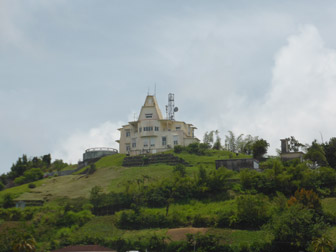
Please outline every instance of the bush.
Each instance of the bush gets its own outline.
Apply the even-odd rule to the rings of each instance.
[[[194,143],[189,144],[186,148],[187,152],[191,154],[199,154],[199,143],[196,142]]]
[[[65,213],[62,219],[60,224],[64,226],[70,226],[77,225],[81,226],[83,225],[94,217],[94,215],[88,210],[83,210],[81,211],[76,213],[72,211],[69,211]]]
[[[181,177],[185,177],[186,173],[186,167],[182,164],[178,164],[173,168],[173,172],[179,174]]]
[[[91,164],[89,169],[88,170],[88,174],[92,175],[90,174],[92,174],[97,170],[95,164]]]
[[[35,181],[39,180],[43,178],[43,172],[38,168],[33,168],[24,172],[23,176],[17,177],[14,181],[15,184],[19,185]]]
[[[2,219],[8,221],[17,221],[21,220],[22,214],[22,213],[21,209],[17,208],[5,209],[1,209],[0,207],[0,219]]]
[[[133,229],[154,228],[158,228],[169,227],[171,226],[168,220],[165,216],[161,214],[157,214],[153,215],[152,213],[147,212],[143,210],[137,213],[136,211],[132,210],[124,210],[119,213],[118,216],[117,222],[117,226],[122,229]]]
[[[230,211],[222,211],[218,213],[217,222],[217,227],[223,228],[234,227],[237,221],[236,213],[232,210],[228,210]]]
[[[253,228],[258,227],[266,223],[270,216],[269,215],[267,207],[265,198],[263,196],[259,195],[242,195],[237,198],[237,220],[240,226],[242,227]]]
[[[310,209],[302,208],[297,205],[290,207],[279,215],[274,215],[272,221],[269,225],[269,230],[273,233],[274,237],[274,245],[277,247],[278,251],[294,251],[305,250],[314,237],[319,237],[325,228],[327,226],[320,220],[322,219],[314,217],[314,211]]]
[[[5,187],[3,183],[0,181],[0,190],[1,192],[4,188]]]
[[[3,202],[3,208],[10,208],[15,206],[14,199],[13,201],[13,196],[10,194],[8,193],[4,195]]]
[[[174,153],[181,153],[183,150],[183,146],[177,145],[175,145],[174,148]]]
[[[32,189],[36,187],[37,186],[33,183],[29,183],[28,186],[31,190]]]
[[[195,227],[209,227],[213,225],[214,223],[213,219],[211,219],[211,218],[207,216],[203,216],[199,214],[195,215],[194,217],[192,226]]]

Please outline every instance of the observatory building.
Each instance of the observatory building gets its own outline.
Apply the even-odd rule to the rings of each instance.
[[[156,153],[168,150],[177,145],[187,146],[191,143],[200,141],[194,136],[194,131],[196,128],[192,124],[188,124],[182,121],[175,121],[174,117],[174,113],[178,111],[178,109],[174,104],[174,94],[168,94],[168,104],[166,107],[166,118],[163,118],[155,96],[153,95],[147,95],[144,105],[142,107],[137,121],[133,121],[119,129],[120,133],[120,140],[116,140],[119,144],[119,152],[126,154],[135,155],[149,153]]]

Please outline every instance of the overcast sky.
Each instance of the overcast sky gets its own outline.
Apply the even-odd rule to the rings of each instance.
[[[12,163],[25,153],[30,157],[51,153],[53,159],[60,158],[73,163],[77,162],[86,148],[102,146],[119,148],[115,141],[119,138],[118,128],[137,116],[148,92],[153,93],[156,83],[156,95],[163,114],[169,92],[175,94],[175,104],[180,108],[175,118],[193,124],[198,128],[196,135],[202,140],[204,132],[218,129],[223,139],[230,129],[236,134],[249,134],[263,138],[271,143],[268,153],[275,154],[275,149],[280,147],[280,139],[294,135],[302,143],[311,143],[314,139],[326,141],[335,136],[336,116],[336,1],[265,1],[201,1],[93,0],[89,1],[83,0],[0,0],[0,173],[9,171]]]

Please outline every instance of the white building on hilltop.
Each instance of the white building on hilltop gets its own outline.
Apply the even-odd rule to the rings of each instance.
[[[146,153],[155,153],[165,151],[172,148],[176,145],[186,146],[194,142],[200,142],[194,135],[194,131],[196,128],[192,124],[188,124],[182,121],[174,121],[174,113],[177,109],[174,105],[174,94],[169,94],[168,98],[167,117],[165,120],[163,117],[159,107],[155,96],[151,95],[147,96],[144,104],[141,109],[138,120],[130,122],[120,128],[120,140],[116,140],[119,144],[119,152],[125,154],[136,155]]]

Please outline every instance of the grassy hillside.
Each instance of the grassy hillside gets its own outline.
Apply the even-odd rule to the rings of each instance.
[[[142,251],[149,247],[156,248],[148,251],[177,251],[176,244],[184,251],[193,251],[194,244],[206,244],[215,248],[222,246],[229,246],[229,251],[268,251],[270,245],[282,246],[283,251],[289,251],[286,244],[295,244],[296,249],[305,249],[316,236],[327,235],[336,245],[336,209],[335,186],[336,172],[330,168],[309,169],[309,165],[302,163],[284,164],[278,159],[270,160],[263,164],[264,171],[245,170],[238,173],[223,168],[215,170],[215,159],[245,158],[250,156],[222,151],[210,150],[204,155],[195,155],[184,152],[176,155],[189,163],[183,172],[174,166],[163,164],[156,164],[132,167],[122,167],[124,156],[119,154],[105,157],[95,163],[96,171],[92,174],[77,174],[43,179],[35,182],[36,188],[30,189],[27,184],[0,191],[0,201],[7,192],[11,194],[18,200],[46,200],[44,206],[21,209],[0,209],[0,236],[8,233],[7,226],[28,233],[34,228],[33,233],[38,242],[38,251],[47,251],[52,248],[57,248],[70,244],[99,244],[123,251],[134,249]],[[277,232],[284,232],[295,230],[290,236],[277,236]],[[97,186],[101,188],[89,200],[92,188]],[[305,230],[314,230],[314,236],[305,237]],[[173,246],[168,250],[162,250],[162,246]],[[205,247],[198,251],[215,251]],[[25,226],[26,221],[31,224]]]
[[[23,185],[5,190],[0,193],[0,201],[5,193],[12,193],[17,200],[51,200],[62,197],[74,198],[83,197],[88,198],[91,190],[95,186],[101,186],[105,192],[120,192],[124,190],[126,184],[146,176],[152,181],[158,180],[172,176],[173,166],[164,164],[155,164],[146,166],[134,167],[123,167],[122,162],[125,156],[123,153],[110,156],[104,157],[95,163],[97,170],[93,175],[72,175],[48,178],[35,182],[37,187],[29,190],[28,185]],[[197,172],[199,164],[207,168],[215,168],[215,160],[228,158],[232,156],[235,158],[244,158],[249,156],[240,154],[239,156],[226,151],[213,151],[211,156],[199,156],[185,153],[175,154],[182,158],[193,166],[186,168],[187,176],[193,176]]]

